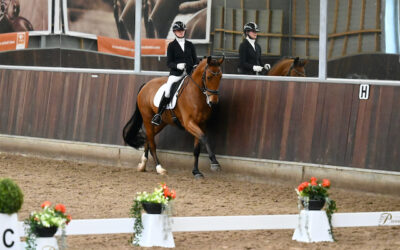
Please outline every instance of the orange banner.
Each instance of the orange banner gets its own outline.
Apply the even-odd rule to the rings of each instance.
[[[29,32],[20,32],[18,33],[10,33],[0,34],[0,51],[15,50],[24,49],[28,47],[29,36]]]
[[[135,56],[134,49],[135,45],[134,41],[131,41],[106,37],[102,36],[98,36],[97,39],[98,47],[98,51],[108,53],[115,54],[123,56],[133,57]],[[141,39],[141,55],[165,55],[167,46],[167,40],[163,39]]]

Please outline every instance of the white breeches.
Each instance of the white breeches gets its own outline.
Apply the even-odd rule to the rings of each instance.
[[[166,89],[164,93],[165,93],[165,97],[169,98],[170,96],[170,90],[173,83],[179,80],[182,76],[169,75],[168,80],[166,84],[167,85]]]

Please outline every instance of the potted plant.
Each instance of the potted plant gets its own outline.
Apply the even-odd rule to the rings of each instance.
[[[327,205],[325,209],[330,223],[331,225],[331,218],[333,213],[337,210],[335,201],[329,198],[329,194],[328,191],[330,187],[331,183],[328,179],[323,179],[322,182],[318,181],[316,177],[311,177],[310,181],[301,183],[295,190],[298,196],[299,208],[302,204],[306,210],[321,210],[324,206],[326,202]]]
[[[66,209],[63,204],[58,204],[52,207],[50,201],[44,201],[41,206],[42,210],[38,212],[32,212],[28,218],[24,222],[26,230],[27,235],[26,239],[27,249],[36,249],[36,239],[46,237],[53,237],[59,228],[63,229],[62,230],[61,240],[62,244],[62,248],[65,248],[65,228],[67,224],[71,221],[71,216],[66,214],[65,215]]]
[[[168,186],[164,183],[160,183],[158,187],[155,188],[153,193],[142,192],[138,192],[133,202],[130,212],[131,217],[135,219],[134,224],[134,244],[137,245],[143,229],[142,218],[142,213],[143,209],[146,213],[153,214],[160,214],[164,212],[168,215],[170,215],[171,207],[171,201],[176,198],[176,194],[175,190],[170,190]]]
[[[19,249],[20,241],[18,233],[18,219],[17,212],[21,209],[23,202],[23,194],[21,190],[17,184],[12,180],[8,178],[0,179],[0,232],[4,239],[0,243],[0,249],[6,248],[9,249]]]

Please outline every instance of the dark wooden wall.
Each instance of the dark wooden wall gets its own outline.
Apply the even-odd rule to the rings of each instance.
[[[208,135],[217,154],[224,155],[325,164],[373,169],[400,171],[400,87],[384,86],[371,86],[369,100],[358,100],[359,85],[341,84],[286,82],[276,82],[256,80],[239,80],[222,79],[220,91],[220,102],[214,111],[208,127]],[[0,134],[6,134],[122,145],[121,130],[134,111],[136,96],[139,86],[151,78],[150,76],[107,74],[97,74],[97,79],[88,73],[73,73],[7,70],[0,70]],[[185,132],[170,126],[158,138],[159,148],[174,150],[192,151],[193,138]]]

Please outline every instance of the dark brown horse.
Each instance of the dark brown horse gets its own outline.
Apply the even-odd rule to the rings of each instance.
[[[268,75],[273,76],[287,76],[304,77],[306,76],[305,67],[305,66],[308,62],[308,60],[300,60],[299,57],[295,57],[297,58],[286,58],[282,59],[273,65],[273,67],[269,70]]]
[[[21,16],[19,16],[20,10],[20,4],[18,0],[10,0],[7,2],[3,2],[2,8],[0,12],[0,33],[8,33],[15,32],[32,31],[33,27],[31,23],[25,18]]]
[[[220,166],[208,142],[205,132],[206,122],[211,114],[211,106],[218,103],[218,90],[222,74],[220,66],[225,58],[217,60],[209,57],[202,60],[194,70],[192,74],[185,79],[181,89],[179,91],[179,97],[176,105],[173,111],[176,117],[185,130],[194,136],[194,167],[192,172],[196,179],[204,176],[198,169],[198,159],[200,152],[200,142],[204,145],[209,155],[212,170],[216,171],[220,170]],[[151,120],[157,110],[153,103],[154,96],[163,83],[167,82],[167,76],[153,79],[142,86],[137,96],[136,109],[132,117],[125,126],[123,130],[123,137],[125,142],[129,145],[137,149],[144,145],[144,153],[138,166],[138,171],[145,171],[149,150],[156,164],[156,171],[161,175],[168,173],[161,165],[156,153],[156,147],[154,137],[168,124],[175,124],[172,113],[167,111],[163,113],[162,117],[163,123],[159,126],[155,126],[151,124]],[[145,132],[145,136],[141,132],[142,124],[144,124]]]
[[[207,0],[199,0],[195,1],[191,0],[142,0],[142,16],[147,38],[166,38],[170,30],[172,23],[177,15],[180,14],[197,13],[187,24],[188,29],[186,38],[191,39],[205,39],[206,28]],[[135,0],[114,0],[114,19],[115,19],[120,39],[134,40],[135,30]]]

